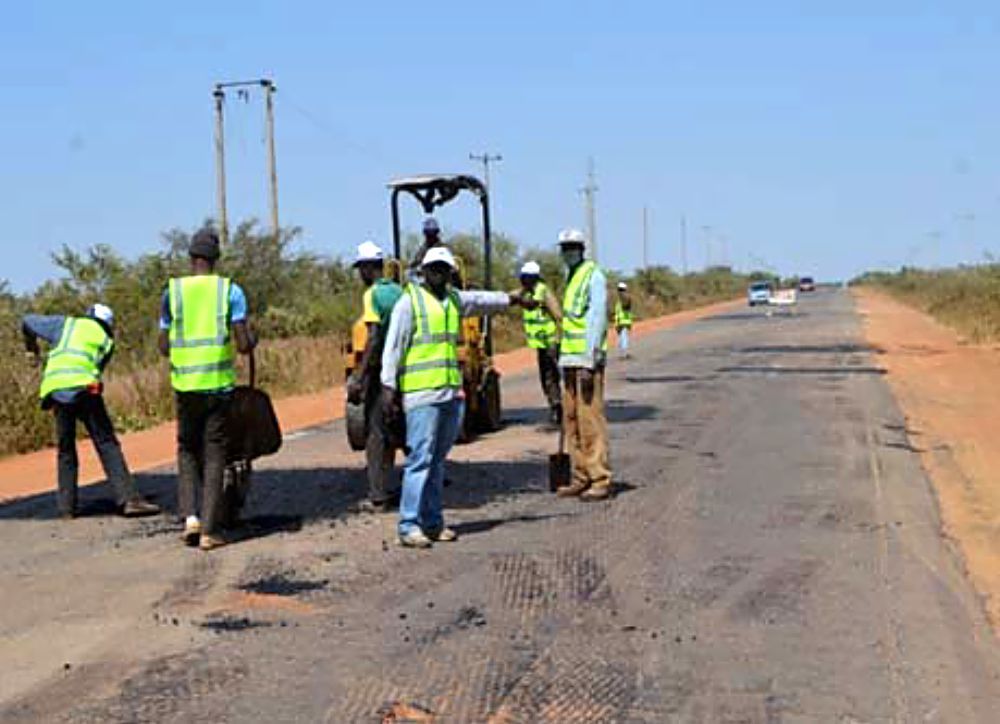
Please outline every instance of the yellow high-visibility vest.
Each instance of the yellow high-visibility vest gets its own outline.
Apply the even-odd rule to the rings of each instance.
[[[564,294],[563,307],[563,320],[560,350],[560,355],[580,355],[588,353],[586,318],[590,303],[590,289],[591,279],[597,267],[595,262],[588,260],[581,263],[574,272],[568,283]],[[601,345],[602,350],[608,349],[606,336]]]
[[[530,348],[543,349],[555,345],[557,329],[555,322],[549,314],[545,304],[548,292],[547,286],[543,282],[537,281],[531,297],[539,304],[535,309],[523,309],[523,322],[527,343]]]
[[[412,304],[414,324],[413,334],[400,371],[399,384],[400,391],[404,393],[426,390],[448,388],[462,388],[462,378],[457,352],[457,344],[459,335],[461,303],[457,293],[450,291],[445,301],[440,300],[420,285],[410,284],[405,288]]]
[[[234,386],[236,381],[233,346],[230,337],[230,296],[231,280],[217,275],[197,275],[171,279],[169,287],[169,301],[171,316],[169,335],[170,348],[171,380],[174,389],[180,392],[225,390]]]
[[[81,388],[99,382],[101,377],[100,362],[113,349],[113,340],[98,321],[87,317],[66,317],[59,343],[49,352],[40,387],[39,396],[42,400],[52,393],[61,390]]]

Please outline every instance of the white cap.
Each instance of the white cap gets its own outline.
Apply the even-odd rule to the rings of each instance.
[[[87,316],[103,322],[109,326],[113,326],[114,322],[114,315],[112,309],[108,306],[101,303],[96,303],[87,310]]]
[[[620,290],[627,290],[627,287],[628,288],[626,283],[622,281],[619,281],[617,285],[617,289]]]
[[[370,240],[366,240],[357,247],[356,258],[354,263],[355,265],[366,262],[381,262],[384,258],[384,252],[377,244]]]
[[[448,265],[453,269],[457,269],[457,264],[451,251],[446,246],[435,246],[427,251],[423,258],[421,266],[424,267],[434,263],[444,263]]]
[[[423,232],[439,232],[440,228],[435,218],[431,216],[426,218],[423,223]]]
[[[541,272],[539,264],[534,261],[528,261],[520,268],[520,276],[540,276]]]
[[[575,244],[586,245],[586,238],[583,232],[574,228],[568,228],[570,229],[565,229],[559,233],[558,240],[558,245]]]

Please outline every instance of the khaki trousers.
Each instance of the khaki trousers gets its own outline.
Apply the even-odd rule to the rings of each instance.
[[[598,367],[593,374],[593,390],[584,391],[578,368],[564,368],[563,421],[566,444],[571,457],[574,484],[602,487],[611,485],[611,472],[609,466],[608,434],[604,408],[604,367]]]

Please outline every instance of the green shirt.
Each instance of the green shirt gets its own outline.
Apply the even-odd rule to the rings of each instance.
[[[387,329],[393,308],[402,294],[402,287],[391,280],[382,278],[378,280],[365,291],[363,302],[363,321],[367,323],[378,323],[382,329]]]

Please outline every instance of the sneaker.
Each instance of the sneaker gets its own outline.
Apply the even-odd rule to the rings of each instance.
[[[129,500],[120,507],[120,515],[127,517],[139,517],[152,516],[160,513],[160,508],[159,506],[140,497],[136,497]]]
[[[229,542],[225,537],[218,535],[202,534],[200,537],[199,548],[203,551],[210,551],[228,544]]]
[[[457,541],[458,535],[455,530],[447,527],[440,528],[442,529],[424,531],[424,534],[431,540],[435,542],[452,542]]]
[[[589,484],[584,482],[574,482],[573,484],[558,487],[555,494],[559,497],[574,497],[579,496],[589,489]]]
[[[599,501],[608,499],[612,496],[611,485],[594,485],[579,495],[581,500],[591,502]]]
[[[418,548],[430,548],[433,544],[432,540],[425,535],[423,531],[416,529],[406,533],[400,533],[398,540],[401,547]]]
[[[189,546],[193,546],[198,545],[201,534],[202,528],[200,521],[196,516],[187,516],[185,523],[184,531],[181,538],[184,543]]]
[[[370,514],[382,514],[392,509],[388,500],[379,501],[365,500],[358,505],[359,512]]]

